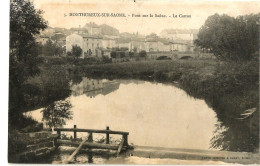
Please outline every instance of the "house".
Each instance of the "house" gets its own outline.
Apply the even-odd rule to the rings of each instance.
[[[136,52],[134,51],[139,52],[141,52],[139,51],[145,50],[145,38],[134,38],[130,43],[130,47],[129,51]]]
[[[72,34],[66,37],[66,53],[71,51],[72,50],[72,46],[75,45],[79,46],[83,51],[82,52],[82,56],[81,54],[80,58],[84,58],[84,42],[83,37],[77,34]]]
[[[115,40],[115,46],[119,48],[128,48],[126,49],[131,50],[131,39],[129,38],[119,38]]]
[[[65,47],[66,47],[66,37],[62,37],[58,39],[57,42],[60,46]]]
[[[111,38],[104,36],[101,41],[102,43],[102,47],[108,49],[112,49],[110,48],[116,47],[116,43],[114,38]]]
[[[51,38],[47,36],[40,36],[36,38],[36,42],[42,44],[42,45],[46,44],[46,42]]]
[[[71,28],[70,30],[72,34],[77,34],[81,35],[88,34],[88,29],[86,28],[81,28],[80,26],[77,28]]]
[[[194,40],[197,39],[198,30],[196,29],[167,29],[163,30],[160,34],[160,35],[163,39],[164,38],[171,40],[181,40],[188,41],[192,43],[193,43]]]
[[[91,35],[83,35],[83,40],[84,42],[83,47],[83,51],[85,55],[85,57],[89,57],[98,56],[98,50],[96,49],[102,48],[102,37]]]
[[[171,41],[171,48],[169,48],[173,51],[185,52],[189,52],[193,50],[189,49],[191,48],[191,45],[188,43],[184,41],[180,41],[176,40],[178,41],[174,40],[176,41]]]
[[[92,35],[101,35],[101,30],[100,26],[99,26],[93,22],[89,22],[91,23],[84,24],[86,25],[83,27],[87,29],[89,34]]]
[[[67,52],[71,51],[72,47],[72,45],[76,45],[80,47],[82,50],[82,56],[79,58],[82,58],[96,56],[98,55],[98,48],[102,48],[102,38],[98,36],[89,35],[85,34],[81,35],[77,34],[72,34],[66,37],[66,52]]]
[[[96,94],[100,94],[98,93],[102,92],[103,84],[102,80],[96,80],[85,77],[84,77],[80,83],[78,84],[73,84],[71,87],[72,94],[73,96],[77,96],[85,94],[88,96],[92,97],[93,96],[93,92],[99,92]]]

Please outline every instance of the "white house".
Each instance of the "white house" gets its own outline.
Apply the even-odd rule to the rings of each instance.
[[[68,52],[72,50],[72,46],[75,45],[79,46],[83,51],[82,52],[82,56],[81,54],[80,58],[84,58],[84,42],[83,37],[77,34],[72,34],[66,37],[66,52]]]

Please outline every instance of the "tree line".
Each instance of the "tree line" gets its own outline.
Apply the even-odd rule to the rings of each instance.
[[[252,15],[254,14],[249,15],[239,16],[235,18],[224,14],[223,15],[215,14],[208,17],[204,24],[200,29],[198,35],[198,39],[195,40],[195,44],[204,50],[208,50],[214,54],[217,58],[221,60],[232,61],[247,61],[253,58],[258,56],[259,48],[259,23],[260,13]]]

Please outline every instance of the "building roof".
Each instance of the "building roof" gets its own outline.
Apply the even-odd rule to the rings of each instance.
[[[162,31],[162,33],[173,34],[198,34],[199,30],[197,29],[166,29]]]
[[[84,28],[89,27],[96,28],[100,28],[98,25],[93,22],[89,22],[91,23],[86,23],[84,26]]]
[[[131,39],[129,38],[117,38],[119,39],[115,39],[116,43],[130,43],[131,41]]]
[[[41,35],[40,38],[50,38],[50,37],[45,35]]]
[[[79,35],[82,36],[84,38],[91,38],[98,39],[102,39],[102,37],[97,35],[93,35],[85,34],[81,34],[83,35]]]
[[[89,31],[85,28],[70,28],[70,30],[77,31]]]

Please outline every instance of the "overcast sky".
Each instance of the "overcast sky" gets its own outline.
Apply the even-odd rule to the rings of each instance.
[[[115,2],[98,0],[34,0],[35,7],[42,10],[45,12],[43,16],[48,22],[50,27],[61,27],[68,28],[82,26],[89,22],[94,22],[98,24],[107,24],[116,28],[121,32],[128,32],[132,33],[137,31],[142,34],[159,33],[164,29],[178,28],[183,29],[198,29],[203,25],[208,16],[217,13],[221,14],[225,13],[231,16],[235,16],[254,13],[258,13],[260,8],[260,3],[251,1],[240,1],[232,2],[220,1],[216,2],[210,1],[207,2],[203,1],[163,1],[163,2],[155,0],[135,0],[119,0]],[[68,15],[70,13],[125,13],[127,17],[120,18],[104,17],[99,18],[93,17],[83,17],[77,16],[73,17],[69,16],[64,17],[64,14]],[[167,18],[159,18],[153,17],[145,18],[131,17],[133,14],[160,14],[167,15]],[[191,15],[191,18],[172,18],[173,14]]]

